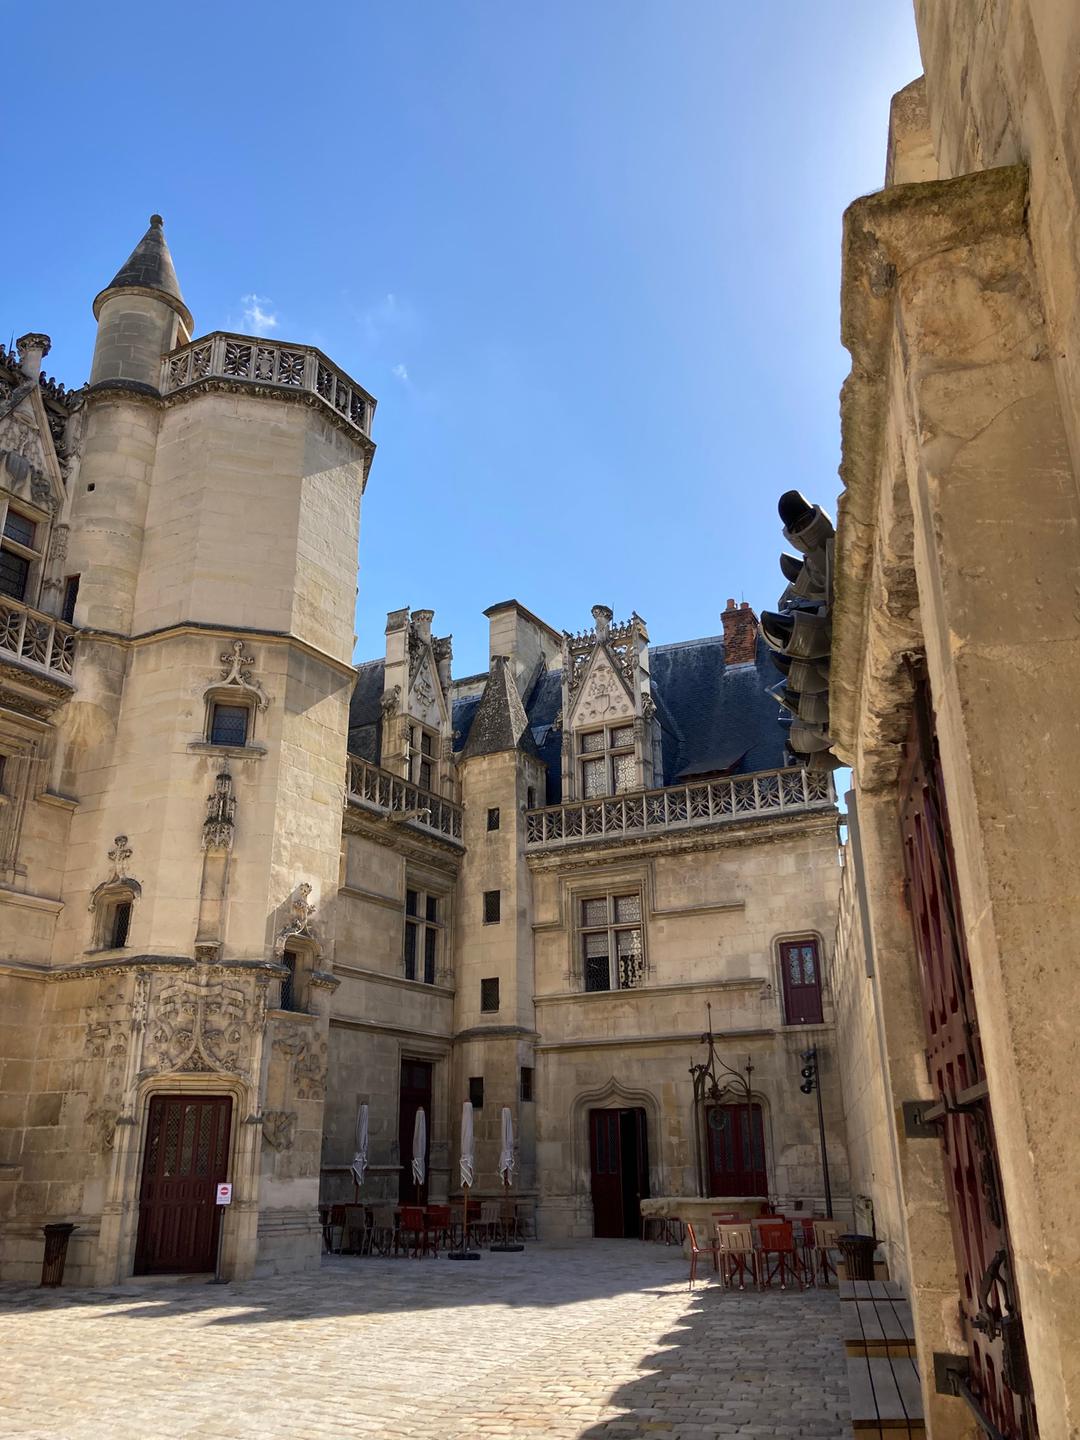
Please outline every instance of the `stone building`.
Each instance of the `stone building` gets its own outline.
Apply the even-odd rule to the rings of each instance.
[[[213,1269],[219,1236],[224,1272],[240,1276],[319,1264],[319,1201],[349,1200],[357,1109],[368,1105],[370,1144],[364,1199],[410,1199],[412,1123],[422,1107],[429,1133],[423,1196],[457,1193],[457,1116],[466,1097],[477,1107],[477,1194],[497,1193],[500,1110],[511,1108],[517,1142],[516,1194],[536,1205],[544,1234],[636,1234],[642,1194],[778,1193],[811,1207],[822,1194],[815,1105],[798,1091],[801,1051],[818,1047],[836,1196],[847,1196],[827,965],[835,926],[836,814],[829,776],[790,765],[752,610],[728,603],[721,637],[654,646],[640,617],[618,625],[601,605],[582,634],[558,632],[513,601],[489,609],[491,670],[455,679],[449,638],[432,634],[433,611],[392,612],[382,659],[353,667],[358,514],[372,456],[373,398],[316,348],[220,332],[197,337],[157,218],[94,306],[99,328],[88,385],[73,393],[40,376],[48,338],[29,334],[0,359],[0,1259],[6,1279],[36,1278],[46,1221],[74,1222],[68,1280],[106,1282],[138,1272]],[[750,1063],[750,1103],[695,1112],[689,1071],[709,1020],[720,1049],[738,1070]],[[223,1221],[212,1201],[216,1181],[235,1187]]]
[[[843,492],[837,525],[829,694],[832,749],[854,772],[855,823],[845,867],[834,975],[854,1193],[870,1206],[893,1265],[911,1289],[930,1434],[1068,1437],[1080,1431],[1080,1222],[1076,1203],[1078,1151],[1071,1100],[1078,1080],[1073,955],[1080,918],[1080,822],[1070,796],[1078,730],[1072,692],[1080,672],[1080,250],[1080,9],[1043,0],[979,6],[959,0],[919,0],[915,7],[926,74],[893,98],[885,190],[855,202],[845,216],[842,328],[853,366],[842,396]]]

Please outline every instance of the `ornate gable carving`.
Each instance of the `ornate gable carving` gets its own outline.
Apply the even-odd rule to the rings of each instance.
[[[623,719],[632,720],[635,714],[633,694],[621,672],[617,670],[604,646],[598,646],[578,685],[571,716],[571,728]]]

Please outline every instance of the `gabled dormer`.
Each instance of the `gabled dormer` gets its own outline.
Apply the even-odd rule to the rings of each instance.
[[[449,797],[453,790],[450,687],[451,681],[452,637],[434,637],[430,631],[435,612],[426,609],[410,613],[408,607],[388,613],[386,631],[387,642],[382,701],[381,766],[428,790]]]
[[[612,609],[598,604],[592,608],[594,628],[575,634],[563,633],[563,738],[562,769],[563,799],[588,799],[650,788],[661,771],[658,734],[649,672],[648,635],[644,621],[635,612],[626,623],[612,624]]]
[[[67,530],[64,524],[66,492],[61,456],[67,456],[60,442],[69,426],[68,406],[59,399],[47,406],[45,385],[59,393],[59,387],[41,378],[41,363],[51,344],[46,335],[29,334],[18,339],[18,361],[5,351],[0,356],[0,595],[66,618],[63,561]]]

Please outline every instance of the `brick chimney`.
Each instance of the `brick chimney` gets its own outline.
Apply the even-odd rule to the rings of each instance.
[[[725,666],[755,661],[758,624],[758,618],[747,601],[742,601],[737,607],[734,599],[728,599],[726,608],[722,613]]]

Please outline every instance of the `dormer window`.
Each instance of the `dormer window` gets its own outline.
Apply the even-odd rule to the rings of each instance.
[[[0,539],[0,593],[20,601],[26,601],[29,587],[32,565],[40,558],[37,540],[40,527],[38,522],[9,506],[5,514],[2,535]]]
[[[628,792],[638,788],[637,765],[634,749],[634,728],[632,724],[620,724],[578,734],[578,747],[582,797],[587,799]]]
[[[426,790],[432,790],[435,771],[435,733],[423,727],[415,724],[409,726],[409,778],[411,782]]]

